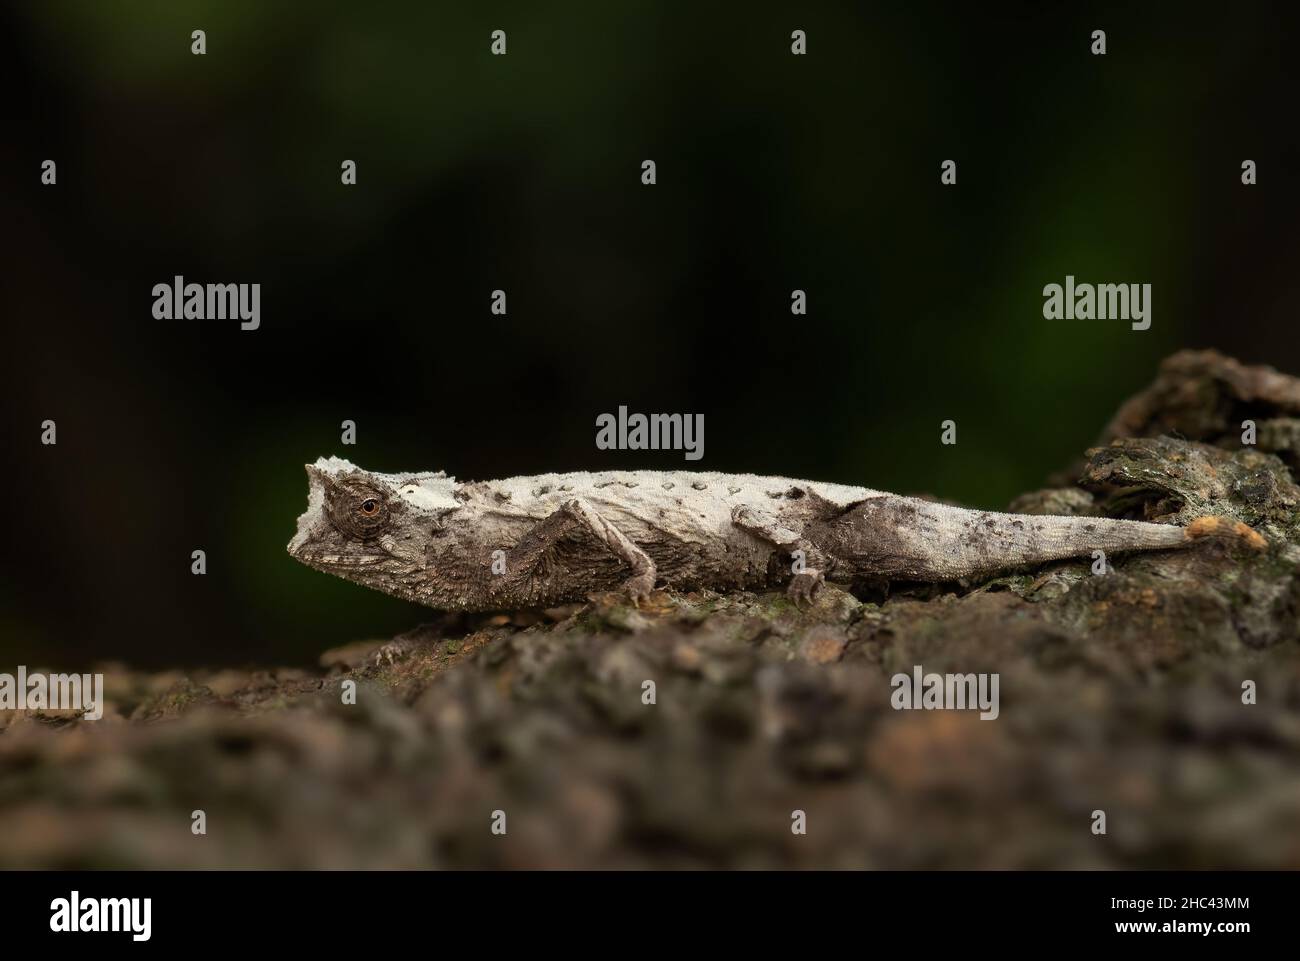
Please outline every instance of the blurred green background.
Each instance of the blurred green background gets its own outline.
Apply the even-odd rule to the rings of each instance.
[[[283,552],[307,492],[302,463],[333,453],[384,472],[442,468],[464,479],[611,466],[756,471],[931,494],[997,509],[1088,447],[1119,402],[1149,381],[1160,358],[1183,346],[1210,346],[1299,373],[1295,96],[1288,58],[1297,18],[1288,6],[1235,5],[1212,14],[1168,4],[1050,12],[1031,5],[571,3],[335,4],[127,1],[6,4],[0,29],[9,110],[0,165],[6,200],[4,411],[12,461],[0,618],[0,662],[85,668],[102,658],[152,665],[311,663],[328,646],[410,628],[430,613],[298,566]],[[705,457],[595,450],[595,415],[618,408],[705,414]],[[1069,274],[1082,281],[1152,283],[1153,327],[1138,334],[1121,321],[1044,321],[1041,289]],[[153,319],[151,287],[179,273],[191,281],[261,283],[263,325]],[[791,289],[808,291],[809,316],[790,316]],[[958,186],[939,185],[942,160],[958,161]],[[58,161],[58,186],[38,183],[42,160]],[[1259,185],[1240,185],[1242,159],[1259,163]],[[957,420],[958,445],[940,446],[939,423]],[[508,55],[489,55],[490,32],[507,30]],[[206,549],[209,574],[190,575],[190,551]],[[58,422],[58,446],[39,445],[43,419]],[[494,288],[507,290],[508,316],[488,313]],[[790,55],[792,29],[808,32],[808,55]],[[1094,28],[1107,30],[1108,55],[1089,55]],[[340,445],[342,419],[358,422],[358,445]],[[358,162],[358,185],[340,185],[342,160]],[[190,54],[191,30],[207,31],[207,55]],[[658,184],[640,184],[642,160],[657,161]]]

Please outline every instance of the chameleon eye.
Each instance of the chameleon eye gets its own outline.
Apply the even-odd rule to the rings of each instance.
[[[333,480],[326,493],[325,507],[328,518],[336,528],[349,537],[365,540],[377,538],[389,529],[395,513],[402,510],[401,499],[390,499],[383,488],[364,477],[344,477]]]

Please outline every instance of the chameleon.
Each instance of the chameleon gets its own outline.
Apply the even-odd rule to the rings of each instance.
[[[1260,551],[1268,545],[1264,537],[1245,524],[1219,515],[1201,516],[1184,526],[1123,519],[1016,514],[961,508],[861,487],[747,474],[648,470],[553,473],[482,482],[459,482],[443,473],[382,474],[365,471],[338,457],[321,458],[307,467],[308,506],[287,549],[291,556],[308,566],[437,610],[473,612],[552,607],[583,601],[593,594],[619,590],[638,607],[658,585],[678,591],[786,590],[796,605],[809,604],[826,581],[848,585],[863,581],[954,582],[1066,558],[1186,547],[1208,537],[1228,539]]]

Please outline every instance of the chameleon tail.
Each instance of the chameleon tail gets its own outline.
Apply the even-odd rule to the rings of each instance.
[[[1231,539],[1258,550],[1268,546],[1264,538],[1245,524],[1221,516],[1202,517],[1185,526],[1129,520],[1088,517],[1010,514],[970,510],[889,495],[856,504],[832,523],[825,542],[834,556],[847,560],[857,572],[911,579],[939,581],[992,573],[1002,569],[1039,564],[1072,557],[1088,557],[1098,551],[1113,553],[1183,548],[1208,537]]]

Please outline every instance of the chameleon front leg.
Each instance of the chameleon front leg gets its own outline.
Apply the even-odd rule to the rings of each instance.
[[[788,596],[797,604],[810,603],[825,582],[825,570],[829,560],[813,543],[798,533],[782,525],[774,516],[744,505],[739,505],[732,510],[731,519],[734,525],[762,538],[785,552],[803,552],[804,568],[795,574],[787,588]]]
[[[632,573],[623,583],[622,588],[634,605],[639,606],[640,602],[647,599],[654,586],[657,576],[656,566],[649,556],[612,523],[600,514],[584,500],[576,498],[566,502],[560,509],[587,525],[595,536],[631,568]]]
[[[558,595],[568,592],[577,593],[577,585],[590,582],[588,572],[598,572],[616,560],[631,571],[620,587],[636,605],[649,596],[657,577],[656,567],[652,559],[617,527],[579,497],[567,501],[531,529],[510,552],[513,558],[509,566],[515,571],[508,587],[515,598],[529,603],[558,599]]]

